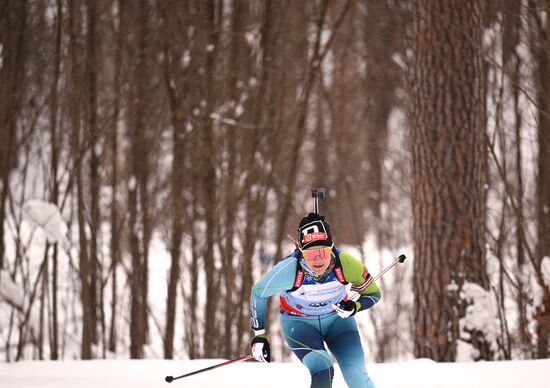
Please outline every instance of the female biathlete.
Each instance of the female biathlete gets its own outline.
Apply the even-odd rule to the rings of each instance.
[[[354,388],[371,388],[375,387],[366,370],[364,354],[354,315],[359,311],[367,310],[381,299],[380,290],[363,263],[344,250],[335,248],[330,228],[324,217],[316,213],[310,213],[299,223],[298,234],[299,239],[296,251],[277,264],[254,285],[251,291],[251,318],[253,334],[252,347],[252,354],[255,359],[262,362],[270,362],[270,349],[264,326],[266,299],[280,293],[280,325],[287,344],[294,353],[309,370],[311,375],[311,387],[320,388],[331,387],[334,371],[331,360],[324,343],[336,358],[348,386]],[[348,300],[348,293],[351,289],[361,294],[357,301]]]

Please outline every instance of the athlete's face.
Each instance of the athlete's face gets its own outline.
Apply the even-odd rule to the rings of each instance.
[[[326,270],[330,264],[331,260],[332,247],[319,247],[317,248],[306,249],[302,251],[303,256],[309,268],[317,275],[322,275]]]

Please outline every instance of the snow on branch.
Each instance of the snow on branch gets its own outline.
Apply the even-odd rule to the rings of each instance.
[[[25,300],[23,291],[21,287],[17,285],[5,271],[0,271],[0,299],[5,301],[22,312],[24,312],[24,300]]]
[[[33,225],[41,227],[45,231],[47,239],[51,243],[60,243],[64,244],[67,241],[66,236],[68,229],[66,224],[62,217],[59,209],[55,204],[39,200],[28,200],[23,206],[23,216],[26,221]]]

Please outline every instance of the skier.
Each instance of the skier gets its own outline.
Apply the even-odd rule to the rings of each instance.
[[[308,368],[311,375],[311,387],[320,388],[331,387],[334,371],[331,358],[326,349],[324,343],[335,357],[341,369],[348,386],[354,388],[371,388],[375,387],[366,370],[364,355],[354,315],[359,311],[369,309],[381,299],[380,290],[363,264],[348,252],[335,248],[330,228],[324,217],[316,213],[310,213],[299,222],[297,250],[277,264],[254,285],[251,291],[250,308],[253,337],[251,345],[253,358],[261,362],[270,362],[270,348],[264,327],[264,321],[267,298],[280,293],[280,326],[285,339],[289,347],[304,365]],[[357,291],[361,296],[356,302],[347,298],[349,290]]]

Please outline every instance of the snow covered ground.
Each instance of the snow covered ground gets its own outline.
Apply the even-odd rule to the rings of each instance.
[[[176,387],[211,388],[231,387],[270,388],[300,388],[309,387],[309,377],[306,369],[298,363],[283,363],[261,364],[253,361],[230,365],[169,383],[164,382],[165,375],[177,376],[222,362],[222,360],[169,361],[163,360],[94,360],[92,361],[66,361],[60,362],[42,361],[29,361],[14,363],[0,363],[0,388],[66,388],[70,387],[87,388],[95,387],[108,388],[120,387],[131,388]],[[464,363],[436,363],[425,358],[406,362],[368,365],[369,373],[379,388],[476,388],[550,388],[550,359],[543,360]],[[346,387],[339,370],[337,368],[334,387]]]

